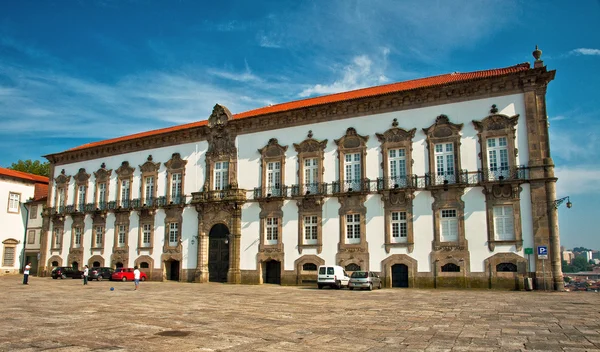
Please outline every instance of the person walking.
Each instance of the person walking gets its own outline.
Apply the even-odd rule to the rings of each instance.
[[[31,265],[30,261],[25,267],[24,270],[23,284],[26,285],[28,285],[28,279],[30,271]]]
[[[83,285],[87,285],[88,283],[88,281],[89,269],[87,265],[85,265],[83,273]]]
[[[135,289],[133,290],[138,290],[139,286],[140,276],[140,272],[137,266],[135,266],[134,269],[134,279]]]

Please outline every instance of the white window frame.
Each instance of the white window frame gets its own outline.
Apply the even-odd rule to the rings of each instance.
[[[154,189],[155,185],[154,184],[155,179],[154,176],[145,176],[145,189],[144,200],[146,203],[153,198],[154,194]]]
[[[124,179],[122,180],[121,181],[121,203],[122,205],[126,205],[129,203],[131,195],[131,181],[128,179]]]
[[[118,247],[125,247],[126,243],[127,230],[127,226],[125,225],[121,224],[119,225],[118,226],[117,246]]]
[[[346,236],[345,236],[347,244],[359,244],[361,239],[360,240],[361,234],[361,214],[355,213],[346,214]]]
[[[278,244],[279,233],[279,223],[280,219],[277,217],[268,217],[264,220],[265,222],[265,239],[266,245],[274,245]]]
[[[20,194],[11,192],[9,192],[8,212],[11,213],[19,213],[20,198]]]
[[[82,228],[78,226],[76,227],[74,227],[74,236],[73,247],[75,248],[79,248],[81,247],[82,239]]]
[[[106,201],[106,196],[107,184],[105,183],[99,183],[98,186],[98,196],[97,203],[98,207],[101,207]]]
[[[277,196],[281,195],[281,161],[274,161],[272,162],[267,162],[266,181],[266,186],[267,188],[266,193],[272,194],[273,196]]]
[[[176,198],[181,197],[182,193],[182,173],[173,173],[171,179],[171,201],[174,201]]]
[[[358,153],[348,153],[344,154],[344,180],[346,184],[351,184],[360,183],[362,175],[361,174],[361,153],[357,152]]]
[[[499,205],[493,207],[494,227],[494,237],[496,241],[515,241],[516,239],[514,225],[514,209],[512,205]]]
[[[142,246],[140,247],[151,247],[152,233],[152,225],[150,224],[143,224],[142,227]]]
[[[169,225],[169,236],[168,238],[169,246],[176,246],[178,245],[179,227],[179,223],[177,222],[170,222]]]
[[[38,211],[38,206],[36,205],[32,205],[30,211],[29,218],[32,219],[37,219]]]
[[[99,225],[98,225],[94,227],[94,247],[97,248],[101,248],[103,245],[104,227]]]
[[[458,211],[455,209],[440,209],[440,242],[456,242],[459,240],[458,217]]]
[[[436,179],[440,180],[440,179],[449,181],[447,183],[456,183],[456,172],[454,143],[450,142],[444,143],[438,143],[434,145],[434,150]]]
[[[16,252],[16,248],[15,246],[7,245],[4,246],[3,255],[3,259],[2,266],[7,267],[13,267],[15,262]]]
[[[54,248],[57,248],[61,246],[61,229],[59,228],[54,228],[53,231],[53,238]]]
[[[303,223],[303,227],[304,231],[303,236],[303,244],[308,245],[312,245],[317,244],[318,238],[318,216],[314,215],[304,216]]]
[[[488,157],[487,159],[488,163],[489,176],[490,180],[495,180],[502,176],[506,179],[509,175],[509,167],[508,144],[508,139],[505,135],[500,137],[494,137],[486,138]]]
[[[36,242],[36,230],[29,230],[28,233],[27,244],[35,244]]]
[[[404,243],[408,241],[407,213],[404,211],[392,211],[390,216],[391,238],[391,243]]]
[[[215,163],[213,175],[213,186],[214,190],[225,190],[229,185],[229,161],[220,161]]]
[[[388,168],[389,172],[390,182],[392,186],[396,184],[402,185],[406,184],[407,175],[406,158],[406,152],[405,148],[396,148],[388,150]]]
[[[57,191],[58,195],[58,202],[57,206],[60,207],[64,206],[65,204],[65,188],[63,187],[59,187]]]

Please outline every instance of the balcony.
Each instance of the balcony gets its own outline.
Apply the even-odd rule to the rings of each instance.
[[[425,183],[426,187],[430,187],[441,186],[447,187],[453,185],[459,185],[463,186],[472,185],[477,185],[479,182],[479,172],[469,172],[466,170],[457,170],[441,173],[427,173],[425,176]]]
[[[417,175],[406,175],[404,176],[396,176],[385,178],[377,178],[377,191],[385,190],[398,189],[415,188],[417,181]]]
[[[529,168],[525,166],[518,166],[516,167],[507,167],[489,168],[485,168],[479,169],[479,183],[492,182],[514,181],[516,180],[529,180]]]
[[[288,186],[272,186],[270,187],[266,187],[264,188],[260,187],[254,189],[254,199],[258,199],[279,198],[284,198],[288,196]]]
[[[343,182],[337,181],[332,182],[332,194],[347,193],[367,193],[375,191],[376,186],[376,182],[372,182],[368,179],[362,179],[358,180],[348,180]]]
[[[242,189],[234,188],[227,188],[222,190],[204,190],[200,192],[192,192],[192,198],[191,203],[213,202],[222,201],[246,201],[246,190]]]
[[[323,196],[327,195],[327,183],[307,183],[300,185],[295,185],[291,186],[291,196],[294,197],[316,195],[321,195]]]

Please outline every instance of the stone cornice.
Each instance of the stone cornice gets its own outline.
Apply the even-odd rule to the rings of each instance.
[[[555,76],[556,70],[549,71],[545,66],[500,76],[465,81],[386,94],[320,105],[246,118],[229,120],[226,126],[236,135],[279,129],[374,114],[405,110],[491,97],[522,93],[527,91],[536,90],[545,93],[546,86]],[[209,130],[208,126],[201,126],[172,132],[82,149],[47,155],[45,156],[52,164],[59,165],[112,156],[127,153],[206,140]]]

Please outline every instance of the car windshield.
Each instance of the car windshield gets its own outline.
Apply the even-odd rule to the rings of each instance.
[[[351,278],[367,278],[368,276],[368,272],[358,271],[352,273]]]
[[[116,272],[120,272],[125,271],[121,268],[117,268],[115,271]]]

